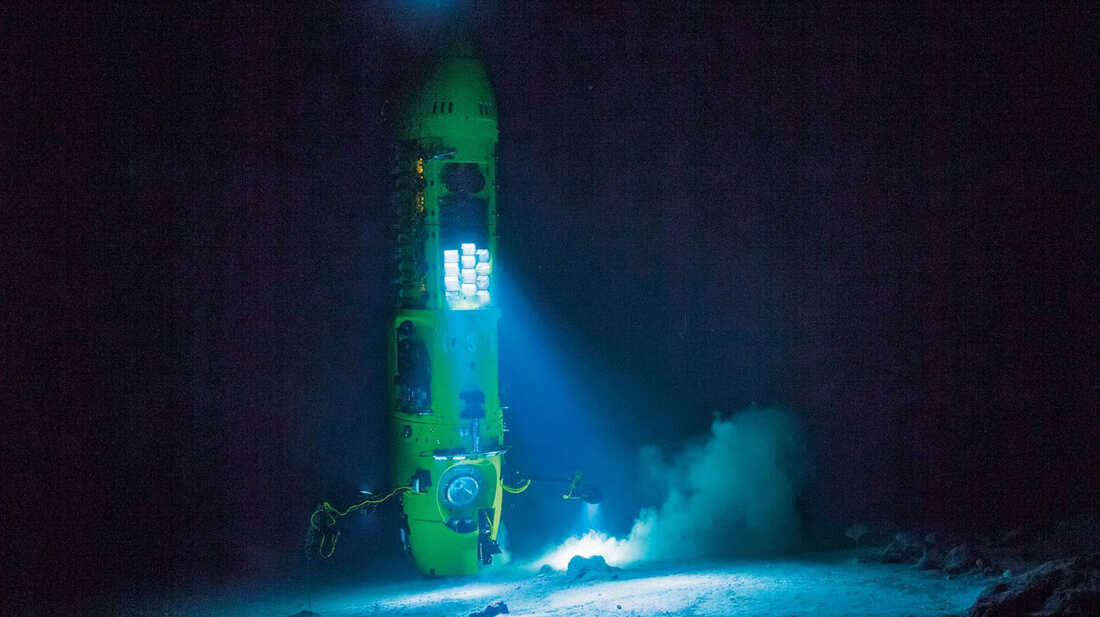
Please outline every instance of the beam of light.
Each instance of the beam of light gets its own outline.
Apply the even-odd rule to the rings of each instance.
[[[597,524],[597,519],[600,512],[600,504],[596,503],[586,503],[583,510],[584,522],[585,520],[584,527],[592,529],[596,528]]]

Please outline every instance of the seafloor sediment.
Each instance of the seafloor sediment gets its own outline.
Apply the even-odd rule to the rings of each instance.
[[[850,551],[786,560],[693,564],[655,564],[604,572],[591,572],[578,579],[563,572],[537,574],[517,567],[474,580],[416,580],[382,585],[316,589],[309,600],[299,589],[280,594],[216,596],[211,595],[183,598],[155,607],[156,614],[175,617],[197,617],[209,615],[290,616],[307,609],[324,617],[359,617],[377,615],[416,617],[463,616],[482,611],[491,603],[504,601],[511,615],[557,617],[692,615],[699,617],[751,615],[880,616],[936,616],[965,613],[991,579],[975,574],[950,578],[939,572],[921,571],[909,566],[865,562]],[[148,606],[123,613],[145,616]]]

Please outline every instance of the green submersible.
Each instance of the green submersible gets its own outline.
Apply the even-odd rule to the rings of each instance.
[[[602,497],[598,488],[584,482],[582,476],[529,478],[508,487],[501,478],[505,428],[498,388],[497,226],[496,153],[498,134],[496,102],[485,67],[469,44],[451,44],[449,52],[427,65],[421,80],[401,104],[396,119],[392,204],[396,217],[395,311],[387,326],[387,408],[391,490],[382,497],[372,497],[341,510],[323,501],[310,517],[307,545],[324,559],[332,555],[339,537],[338,520],[395,498],[401,503],[400,537],[402,545],[421,573],[431,576],[473,575],[501,551],[498,544],[503,493],[523,493],[533,481],[568,484],[563,499],[597,502]]]
[[[391,483],[410,488],[402,493],[402,543],[422,573],[441,576],[474,574],[500,550],[497,543],[502,503],[501,461],[504,450],[504,425],[498,389],[498,309],[494,301],[497,252],[496,148],[498,137],[496,102],[484,65],[469,46],[459,46],[434,62],[404,102],[397,118],[395,184],[392,203],[397,215],[397,305],[388,336],[388,406],[391,453]]]

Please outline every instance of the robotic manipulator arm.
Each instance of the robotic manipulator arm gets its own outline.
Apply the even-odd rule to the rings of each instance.
[[[579,500],[592,504],[600,503],[603,497],[601,489],[596,485],[585,482],[582,472],[577,472],[568,477],[521,475],[517,474],[512,485],[504,484],[503,489],[512,494],[520,494],[527,490],[533,482],[548,483],[558,483],[567,485],[567,491],[561,495],[563,500]]]

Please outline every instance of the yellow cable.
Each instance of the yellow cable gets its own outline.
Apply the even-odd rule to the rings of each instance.
[[[367,499],[359,503],[352,505],[341,511],[333,506],[327,501],[322,503],[310,516],[310,528],[319,532],[321,536],[318,546],[318,554],[324,559],[328,559],[334,554],[336,545],[341,532],[338,531],[331,535],[330,549],[326,554],[323,549],[326,538],[330,536],[317,523],[317,515],[323,512],[328,518],[325,528],[335,525],[337,517],[343,517],[359,509],[369,505],[377,505],[385,502],[401,492],[412,490],[411,486],[402,486],[395,489],[383,497],[376,499]]]
[[[342,511],[332,506],[327,501],[322,504],[325,511],[333,513],[341,517],[345,516],[354,511],[367,505],[375,505],[383,503],[400,492],[411,490],[412,487],[404,486],[395,489],[385,496],[379,499],[368,499],[348,507]]]
[[[333,538],[331,543],[330,550],[327,554],[323,551],[324,540],[327,534],[322,534],[321,542],[318,547],[318,554],[324,559],[328,559],[334,554],[336,545],[341,532],[337,532],[331,536]]]

